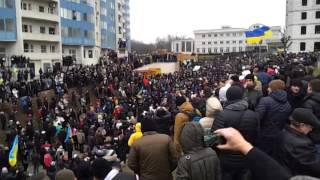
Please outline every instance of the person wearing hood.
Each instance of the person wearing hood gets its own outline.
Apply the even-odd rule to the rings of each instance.
[[[294,80],[291,82],[290,89],[289,87],[287,91],[288,93],[288,100],[293,110],[299,107],[301,107],[302,104],[305,96],[305,90],[303,88],[303,84],[301,80]]]
[[[176,149],[179,154],[181,154],[182,150],[181,151],[180,138],[181,132],[185,123],[192,121],[188,115],[189,114],[194,113],[195,110],[191,103],[187,101],[185,97],[183,96],[178,96],[176,99],[176,106],[178,107],[179,111],[179,113],[175,116],[174,133],[174,144]]]
[[[178,156],[175,149],[171,139],[168,135],[162,134],[157,134],[157,126],[155,121],[152,116],[147,114],[141,121],[141,129],[143,133],[143,137],[134,143],[131,148],[129,153],[128,160],[128,167],[134,171],[134,173],[138,175],[140,180],[173,180],[172,171],[176,169]]]
[[[259,114],[261,124],[261,128],[259,144],[259,148],[268,154],[268,155],[273,156],[275,147],[275,142],[281,131],[285,126],[288,122],[288,118],[291,112],[292,108],[287,99],[287,94],[285,90],[285,83],[281,80],[272,80],[269,84],[268,92],[269,96],[261,98],[261,99],[255,111]]]
[[[131,147],[134,143],[135,142],[140,139],[143,135],[141,131],[141,123],[137,123],[136,125],[135,123],[135,133],[133,133],[130,137],[128,141],[128,146]]]
[[[257,82],[256,84],[255,76],[253,74],[249,74],[245,76],[245,85],[244,83],[245,91],[245,95],[247,102],[248,100],[249,105],[249,109],[253,110],[254,111],[260,99],[263,95],[262,91],[259,91],[255,89]]]
[[[212,125],[215,119],[215,116],[220,112],[223,110],[222,106],[220,102],[216,97],[213,96],[209,98],[206,103],[206,117],[202,118],[199,122],[203,129],[204,129],[205,133],[206,134],[211,131]]]
[[[259,118],[257,114],[251,110],[248,109],[249,105],[248,102],[243,99],[244,91],[242,87],[236,85],[230,87],[226,93],[227,99],[226,105],[221,113],[218,114],[214,122],[213,121],[212,131],[215,131],[219,129],[227,128],[231,127],[236,129],[241,132],[246,140],[252,144],[255,144],[258,138],[259,124]],[[245,161],[245,157],[239,153],[226,151],[221,151],[219,154],[219,158],[221,162],[222,175],[222,179],[229,180],[247,178],[250,174],[249,168]]]
[[[206,148],[204,145],[204,131],[200,124],[193,122],[189,122],[185,124],[185,125],[182,131],[180,141],[181,145],[184,155],[179,159],[176,174],[176,179],[179,180],[221,180],[220,167],[220,163],[217,155],[215,151],[211,148]]]
[[[308,85],[308,95],[304,100],[302,107],[305,108],[312,110],[312,111],[318,119],[320,122],[320,79],[315,79],[311,81],[310,82]],[[320,144],[320,130],[316,129],[310,133],[311,140],[312,139],[316,144]]]
[[[171,135],[170,134],[170,128],[173,124],[173,118],[170,112],[164,107],[159,107],[161,108],[158,108],[155,114],[155,119],[158,125],[158,133],[163,134]]]

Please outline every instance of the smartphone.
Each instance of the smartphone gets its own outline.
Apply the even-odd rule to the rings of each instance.
[[[207,147],[214,147],[218,145],[221,145],[226,144],[226,139],[224,137],[217,134],[212,134],[208,135],[205,135],[204,138],[204,142]]]

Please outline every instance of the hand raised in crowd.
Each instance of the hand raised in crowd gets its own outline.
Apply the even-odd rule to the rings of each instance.
[[[220,149],[223,150],[227,150],[238,151],[245,155],[248,154],[248,153],[253,147],[250,143],[245,140],[238,130],[237,130],[233,128],[227,128],[223,129],[220,129],[214,132],[221,136],[223,136],[226,140],[227,141],[226,144],[216,146]]]

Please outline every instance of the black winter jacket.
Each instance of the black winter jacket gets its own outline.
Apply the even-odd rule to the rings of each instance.
[[[288,117],[290,116],[291,111],[291,107],[287,99],[287,94],[285,91],[282,90],[273,92],[267,97],[262,98],[259,103],[256,109],[256,111],[259,115],[261,124],[261,136],[264,137],[268,137],[270,138],[277,137],[283,128],[284,128],[288,121]]]
[[[302,106],[305,108],[311,109],[312,111],[318,119],[320,122],[320,93],[312,93],[312,94],[306,97],[304,102]],[[317,144],[320,144],[320,130],[314,130],[314,131],[310,133],[310,136],[313,141]]]
[[[240,131],[243,136],[246,140],[252,144],[256,143],[258,137],[259,127],[259,120],[258,115],[254,112],[248,109],[248,102],[244,100],[239,100],[234,102],[229,102],[222,112],[218,114],[213,124],[213,131],[224,128],[232,127]],[[246,168],[247,166],[244,160],[244,156],[239,153],[230,152],[222,151],[219,155],[221,162],[222,167],[231,168],[238,168],[236,169]]]
[[[304,135],[289,127],[282,131],[281,135],[279,139],[277,151],[277,158],[281,164],[285,167],[294,175],[307,175],[320,178],[320,157],[316,154],[318,153],[315,145],[308,136]]]

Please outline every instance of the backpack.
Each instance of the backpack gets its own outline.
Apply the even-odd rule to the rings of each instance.
[[[181,112],[184,114],[188,116],[190,121],[194,122],[199,123],[199,122],[202,117],[199,115],[198,114],[196,109],[194,109],[193,112]]]

